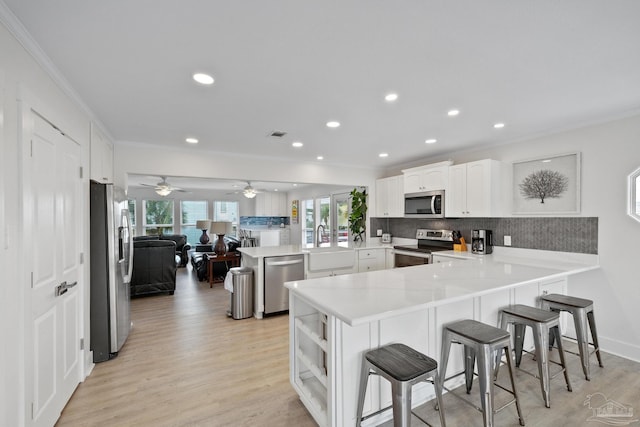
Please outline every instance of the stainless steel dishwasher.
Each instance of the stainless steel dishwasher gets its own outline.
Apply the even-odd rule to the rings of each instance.
[[[284,287],[284,282],[304,279],[304,255],[288,255],[290,256],[264,257],[265,280],[264,287],[264,300],[265,314],[270,314],[285,311],[289,309],[289,293],[288,289]]]

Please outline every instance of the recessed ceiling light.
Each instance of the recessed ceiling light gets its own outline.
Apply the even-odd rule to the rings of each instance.
[[[437,142],[437,140],[435,139],[429,139],[425,140],[425,143],[428,144],[432,144]]]
[[[340,123],[337,121],[330,121],[326,123],[326,126],[330,128],[336,128],[340,126]]]
[[[505,127],[505,124],[503,123],[495,123],[493,127],[497,129],[500,129]]]
[[[380,153],[379,156],[380,158],[384,158],[388,157],[388,153]]]
[[[193,79],[197,82],[204,85],[210,85],[214,83],[214,78],[211,76],[207,74],[201,73],[197,73],[193,75]]]
[[[447,114],[449,115],[447,116],[453,116],[451,117],[459,115],[460,111],[456,109],[451,109],[453,110],[449,110]]]
[[[393,102],[397,100],[398,98],[398,94],[396,93],[390,93],[385,96],[385,100],[388,102]]]
[[[317,156],[317,160],[322,160],[325,158],[322,156]]]
[[[274,192],[280,191],[277,189],[278,188],[274,189]]]
[[[187,138],[184,140],[188,143],[192,144],[196,144],[200,141],[197,140],[199,139],[193,138],[189,137],[191,138]]]
[[[292,143],[292,146],[298,148],[303,146],[304,144],[302,142],[296,141]]]
[[[293,183],[293,185],[295,188],[298,184],[297,183]]]
[[[548,163],[552,161],[550,159],[546,159],[541,161],[544,163]]]

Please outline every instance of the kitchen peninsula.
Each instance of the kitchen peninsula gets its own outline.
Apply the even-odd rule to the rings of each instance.
[[[439,254],[435,264],[291,282],[285,284],[290,290],[290,381],[304,404],[320,426],[355,426],[358,379],[362,355],[365,351],[393,342],[401,342],[439,360],[442,325],[469,317],[496,326],[499,309],[510,304],[537,305],[538,295],[546,293],[566,293],[568,281],[580,273],[589,274],[598,268],[597,256],[566,254],[564,262],[558,261],[557,252],[536,257],[529,253],[524,257],[495,254],[482,257],[449,252]],[[368,388],[365,415],[390,405],[391,395],[388,383],[372,376]],[[413,397],[414,405],[432,398],[432,386],[425,384],[414,386]],[[454,351],[449,364],[448,375],[462,370],[462,356]],[[390,410],[370,419],[375,424],[391,418]]]

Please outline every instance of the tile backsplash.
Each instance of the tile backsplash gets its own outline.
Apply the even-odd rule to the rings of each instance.
[[[277,227],[281,224],[288,226],[290,223],[290,217],[257,216],[240,216],[240,227]]]
[[[371,227],[369,235],[374,238],[378,229],[389,232],[396,237],[415,238],[415,233],[417,228],[460,230],[466,241],[471,243],[471,229],[490,229],[493,233],[494,246],[503,246],[504,235],[511,235],[512,247],[520,248],[591,254],[598,254],[598,217],[506,217],[504,218],[452,218],[434,220],[397,218],[371,218]]]

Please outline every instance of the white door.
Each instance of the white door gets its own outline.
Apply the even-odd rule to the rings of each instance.
[[[50,426],[55,423],[78,383],[80,375],[80,286],[76,286],[80,278],[80,244],[82,220],[81,185],[80,173],[81,159],[81,148],[32,111],[24,117],[28,121],[24,141],[31,144],[30,155],[25,158],[25,215],[24,230],[28,255],[27,268],[31,268],[31,288],[27,306],[31,307],[27,335],[26,364],[28,383],[27,396],[31,396],[31,426]]]

